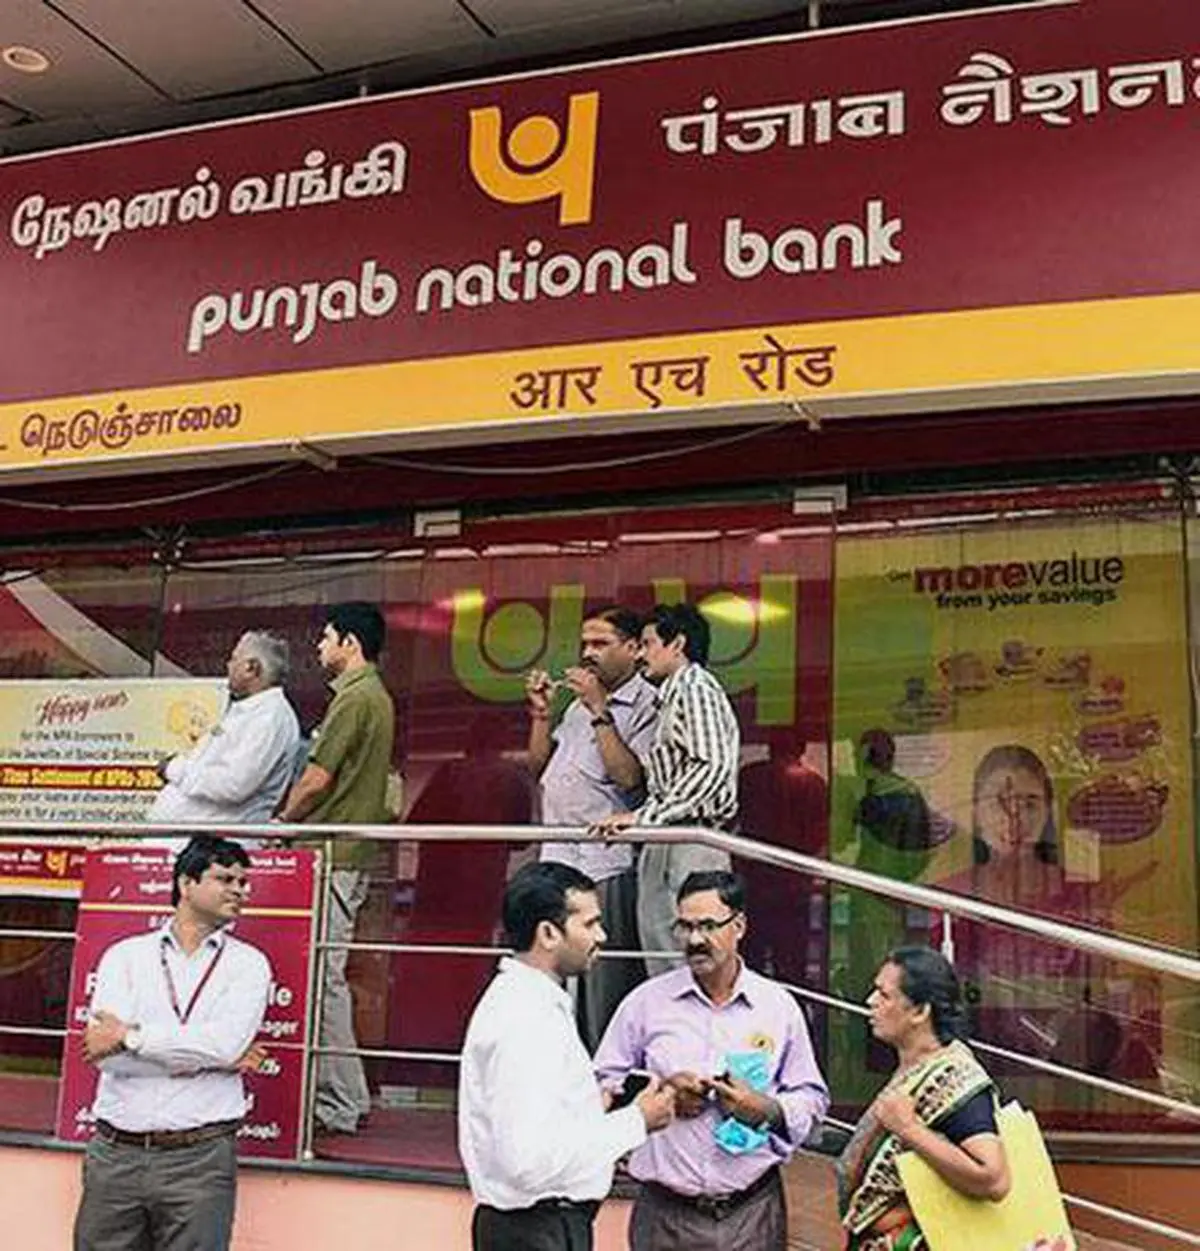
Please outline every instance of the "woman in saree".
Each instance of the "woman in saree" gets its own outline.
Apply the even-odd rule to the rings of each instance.
[[[892,952],[880,968],[867,1001],[873,1035],[897,1051],[898,1068],[858,1124],[838,1164],[841,1219],[848,1233],[848,1251],[923,1251],[926,1243],[908,1205],[895,1160],[901,1152],[914,1151],[952,1187],[969,1196],[998,1200],[1007,1194],[1010,1183],[1008,1164],[996,1124],[994,1083],[963,1041],[965,1018],[959,982],[951,964],[932,948],[906,947]]]

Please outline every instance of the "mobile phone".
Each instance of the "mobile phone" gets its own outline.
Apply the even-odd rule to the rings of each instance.
[[[626,1075],[621,1088],[615,1095],[609,1109],[616,1110],[627,1106],[633,1102],[637,1097],[652,1081],[652,1076],[649,1072],[642,1070],[632,1070]]]

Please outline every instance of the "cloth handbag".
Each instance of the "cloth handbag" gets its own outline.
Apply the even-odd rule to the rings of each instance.
[[[1077,1251],[1051,1160],[1035,1116],[1015,1102],[1002,1107],[997,1116],[998,1129],[1006,1151],[1011,1177],[1011,1190],[1001,1202],[968,1197],[956,1191],[913,1151],[897,1156],[897,1164],[911,1210],[931,1251],[1024,1251]]]

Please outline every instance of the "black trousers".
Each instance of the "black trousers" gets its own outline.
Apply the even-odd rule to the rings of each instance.
[[[598,1204],[589,1202],[544,1201],[532,1207],[516,1210],[502,1210],[482,1205],[475,1207],[472,1226],[472,1251],[593,1251],[593,1225]]]

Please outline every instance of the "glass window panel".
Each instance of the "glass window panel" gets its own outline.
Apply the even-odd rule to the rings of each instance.
[[[843,536],[838,545],[832,842],[835,857],[877,872],[1193,951],[1197,944],[1192,752],[1183,545],[1179,514],[1164,511],[957,523],[947,518]],[[956,954],[979,1036],[999,1045],[1160,1090],[1163,1070],[1189,1069],[1193,1045],[1157,977],[1118,975],[1107,963],[1062,946],[988,926],[959,922],[954,927]],[[844,955],[854,981],[866,983],[873,967],[896,942],[938,938],[938,919],[897,915],[883,903],[854,897],[845,905],[845,933],[834,927],[835,962]],[[1031,1102],[1051,1125],[1123,1128],[1144,1123],[1146,1113],[1063,1082],[1023,1077],[1018,1066],[997,1062],[1007,1090]],[[838,1088],[873,1092],[849,1048],[835,1064]]]
[[[157,645],[162,576],[159,568],[147,566],[62,566],[7,574],[0,588],[0,680],[47,680],[96,677],[143,677],[150,674]],[[8,1031],[65,1029],[72,942],[21,937],[0,940],[0,1078],[0,1128],[49,1134],[53,1133],[63,1039]],[[77,901],[45,892],[29,894],[14,884],[0,888],[0,929],[74,931]]]
[[[157,645],[163,574],[153,566],[129,568],[105,567],[66,567],[7,574],[0,588],[0,678],[86,677],[95,676],[136,677],[149,675]]]

